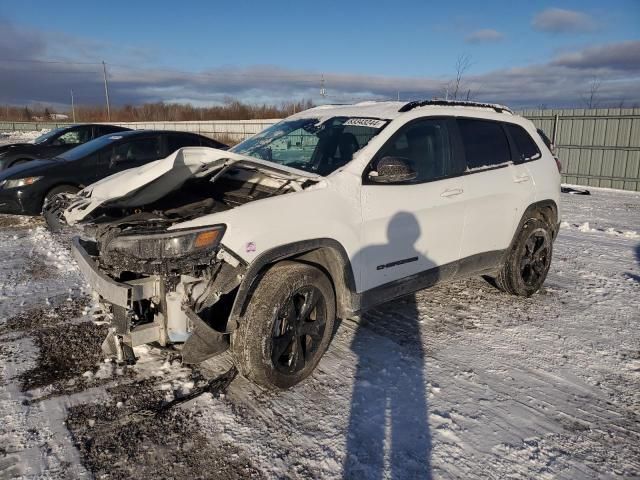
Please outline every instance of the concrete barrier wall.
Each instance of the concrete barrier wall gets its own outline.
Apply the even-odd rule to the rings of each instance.
[[[634,109],[602,109],[526,110],[517,112],[533,121],[538,127],[543,129],[558,147],[558,154],[563,166],[563,182],[583,185],[640,191],[640,109]],[[118,123],[116,124],[136,129],[163,129],[195,132],[213,138],[238,142],[277,122],[278,118],[263,120],[171,122],[150,122]],[[0,122],[0,131],[22,131],[48,129],[70,124],[62,122]]]
[[[134,129],[152,129],[186,131],[198,133],[208,137],[227,139],[237,142],[249,137],[276,123],[280,119],[265,119],[260,120],[217,121],[161,122],[110,122],[114,124]],[[68,122],[0,122],[0,132],[19,131],[36,131],[72,125]]]

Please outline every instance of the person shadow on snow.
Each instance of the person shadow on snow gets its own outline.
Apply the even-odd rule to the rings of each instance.
[[[431,437],[429,428],[425,370],[425,356],[415,295],[410,295],[364,314],[360,319],[351,346],[358,358],[351,400],[351,407],[347,435],[347,452],[344,465],[344,478],[351,479],[407,478],[416,479],[431,479]],[[421,234],[418,222],[412,214],[401,211],[390,220],[387,230],[388,242],[406,258],[417,257],[420,264],[429,267],[434,265],[423,253],[416,250],[415,244]],[[377,266],[368,264],[385,258],[386,245],[373,245],[358,252],[357,256],[362,256],[360,264],[373,271]]]

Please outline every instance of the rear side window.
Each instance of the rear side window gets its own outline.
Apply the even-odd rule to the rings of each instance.
[[[224,149],[229,148],[224,144],[215,140],[207,138],[201,138],[202,147],[203,146],[220,149]]]
[[[186,135],[168,135],[167,138],[167,153],[169,154],[173,153],[179,149],[185,147],[196,146],[200,146],[201,142],[199,138],[194,136]]]
[[[553,149],[553,145],[551,141],[548,136],[547,136],[543,130],[538,128],[537,132],[549,150],[552,151]]]
[[[95,127],[96,131],[96,135],[95,133],[96,138],[101,136],[119,132],[121,132],[123,129],[119,127],[111,125],[102,125]]]
[[[541,157],[541,153],[537,146],[525,129],[518,125],[506,123],[505,126],[514,142],[517,149],[520,162],[524,162],[537,159]]]
[[[457,119],[465,154],[468,170],[474,170],[503,164],[512,160],[508,141],[505,133],[500,123],[490,121],[471,119]]]
[[[116,146],[113,153],[112,160],[118,163],[123,162],[144,162],[160,158],[160,146],[159,137],[147,138],[124,143]]]

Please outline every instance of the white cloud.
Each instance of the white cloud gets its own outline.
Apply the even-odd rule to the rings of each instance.
[[[536,30],[554,33],[582,33],[592,31],[596,29],[596,23],[592,17],[583,12],[576,11],[557,8],[548,8],[537,14],[532,21],[532,25]]]
[[[480,29],[469,34],[464,39],[466,43],[483,43],[498,42],[504,39],[504,35],[500,32],[496,30],[492,29]]]
[[[324,72],[325,84],[329,97],[320,97],[321,72],[289,69],[275,66],[256,66],[244,68],[219,67],[197,72],[188,72],[171,69],[147,68],[134,61],[127,61],[131,66],[108,65],[112,104],[170,101],[188,101],[198,105],[218,104],[232,98],[248,102],[276,104],[285,101],[308,99],[316,101],[346,102],[367,99],[394,99],[399,95],[404,100],[442,96],[449,77],[428,77],[377,76],[338,72]],[[540,105],[574,106],[581,103],[580,96],[593,76],[601,79],[601,104],[616,103],[624,98],[627,104],[640,103],[640,41],[629,41],[594,46],[578,51],[564,53],[544,63],[526,65],[474,75],[469,71],[463,83],[464,96],[470,88],[472,99],[504,103],[515,107]],[[98,105],[104,101],[101,65],[47,64],[28,62],[55,57],[50,34],[5,26],[0,29],[0,58],[14,58],[17,54],[23,62],[0,61],[0,103],[23,105],[38,101],[50,104],[69,104],[69,90],[73,88],[76,103]],[[3,51],[3,45],[13,45],[12,49]],[[82,39],[76,38],[71,42],[82,44]],[[58,58],[77,59],[59,54]]]

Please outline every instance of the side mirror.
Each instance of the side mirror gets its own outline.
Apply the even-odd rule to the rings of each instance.
[[[387,156],[380,159],[375,166],[375,170],[371,171],[368,176],[369,180],[376,183],[399,183],[413,180],[417,177],[417,173],[411,168],[408,158]]]

